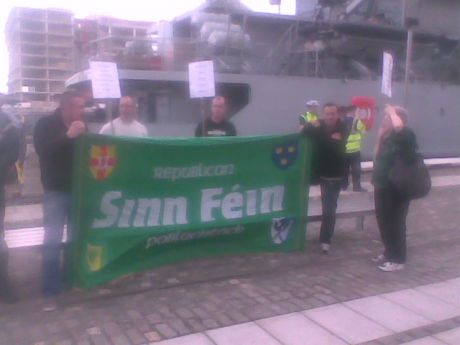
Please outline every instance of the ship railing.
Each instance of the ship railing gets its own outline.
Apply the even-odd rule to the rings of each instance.
[[[298,37],[299,22],[297,21],[292,23],[281,36],[276,44],[268,53],[262,60],[258,66],[256,66],[255,71],[260,73],[267,74],[277,74],[283,70],[289,62],[289,56],[293,49],[296,45]]]
[[[185,38],[163,39],[157,37],[151,38],[137,38],[129,40],[124,39],[117,36],[108,36],[90,42],[83,46],[78,58],[76,59],[79,63],[78,69],[83,70],[89,68],[89,61],[108,61],[117,63],[119,68],[126,69],[158,70],[167,71],[186,71],[190,62],[204,60],[214,60],[218,71],[229,64],[240,65],[241,68],[234,68],[230,70],[233,72],[243,72],[243,67],[249,54],[248,50],[238,48],[238,42],[226,42],[227,45],[212,45],[199,39]]]

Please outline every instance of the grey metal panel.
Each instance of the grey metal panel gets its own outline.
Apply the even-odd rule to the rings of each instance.
[[[340,104],[349,104],[353,96],[374,96],[382,110],[386,102],[402,104],[403,87],[402,83],[394,83],[393,88],[394,98],[390,100],[380,94],[380,81],[349,81],[333,79],[319,79],[299,77],[217,74],[216,81],[224,83],[245,83],[251,87],[250,103],[232,118],[240,135],[259,135],[289,133],[298,131],[298,117],[305,109],[305,100],[316,99],[323,103],[330,101]],[[460,156],[460,86],[418,83],[410,85],[409,104],[410,124],[416,132],[421,151],[428,156]],[[149,126],[152,134],[160,136],[193,136],[194,123],[199,121],[199,108],[189,100],[185,92],[174,92],[172,96],[173,115],[170,122],[155,123]],[[120,71],[120,77],[125,78],[155,80],[182,80],[186,88],[187,76],[185,72]],[[377,135],[377,130],[383,115],[379,114],[374,128],[365,140],[363,153],[366,158],[371,158]]]
[[[263,77],[255,76],[246,78],[252,89],[250,104],[232,119],[241,135],[254,135],[295,132],[298,130],[298,115],[305,110],[304,102],[309,99],[317,99],[322,103],[330,101],[340,104],[349,104],[353,96],[361,95],[374,96],[382,110],[385,103],[402,104],[402,97],[398,96],[403,94],[403,85],[395,82],[394,89],[395,97],[391,100],[380,94],[380,82],[366,81],[349,81],[314,79],[291,77]],[[460,155],[460,116],[458,100],[460,96],[460,86],[444,86],[433,84],[411,84],[409,101],[410,125],[415,131],[418,137],[419,145],[422,152],[429,156]],[[379,113],[374,128],[365,140],[363,155],[368,158],[372,156],[378,129],[383,115]]]
[[[311,14],[318,2],[317,0],[296,0],[296,14],[302,16],[307,14]]]
[[[451,37],[460,38],[460,2],[457,0],[418,0],[413,7],[409,7],[408,12],[408,16],[411,16],[419,18],[419,30],[445,35]]]

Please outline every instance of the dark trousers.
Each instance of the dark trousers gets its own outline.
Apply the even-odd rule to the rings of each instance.
[[[350,171],[351,169],[353,188],[361,188],[361,155],[360,151],[353,153],[346,153],[346,168],[343,183],[343,188],[347,188],[349,184],[349,179]]]
[[[406,220],[409,208],[409,200],[400,197],[393,188],[387,187],[389,188],[376,188],[374,193],[376,216],[382,241],[385,249],[384,254],[388,261],[398,263],[405,263],[406,259]]]
[[[4,219],[5,217],[5,190],[3,184],[1,184],[0,189],[0,299],[3,295],[4,298],[10,291],[8,273],[8,250],[5,239]]]
[[[321,178],[320,181],[321,192],[322,212],[322,218],[320,234],[320,243],[330,244],[332,237],[334,233],[336,218],[337,201],[338,199],[341,187],[341,183],[340,179],[334,180],[326,180]]]

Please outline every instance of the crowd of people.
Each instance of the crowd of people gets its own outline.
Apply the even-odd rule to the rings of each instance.
[[[85,99],[76,91],[67,91],[61,95],[59,106],[53,114],[39,120],[34,129],[34,146],[39,158],[42,185],[44,190],[43,209],[44,238],[42,268],[42,294],[51,300],[62,291],[66,284],[65,269],[67,255],[61,255],[63,233],[66,223],[68,239],[72,239],[72,230],[69,221],[72,166],[72,158],[76,139],[87,132],[84,116]],[[355,107],[341,108],[333,103],[324,104],[321,115],[319,101],[308,101],[306,113],[300,116],[300,132],[311,138],[314,147],[312,162],[312,183],[320,184],[323,213],[319,239],[322,252],[328,255],[335,228],[337,201],[341,190],[348,188],[348,175],[351,167],[353,179],[353,191],[366,191],[361,187],[360,174],[360,154],[362,137],[369,128]],[[375,153],[373,176],[376,214],[384,251],[373,259],[382,271],[393,271],[403,269],[406,258],[406,219],[410,201],[398,194],[389,181],[389,172],[396,155],[407,157],[416,154],[417,147],[414,133],[407,126],[407,114],[404,109],[388,105],[384,111],[384,116]],[[0,113],[0,300],[14,301],[15,297],[8,278],[7,267],[7,248],[4,237],[5,187],[7,172],[13,167],[18,155],[18,140],[15,128],[5,113]],[[136,137],[148,137],[147,128],[138,121],[136,101],[133,97],[125,96],[119,101],[119,117],[103,126],[99,134]],[[196,126],[195,137],[224,136],[237,136],[236,128],[227,117],[228,107],[226,98],[217,95],[211,102],[211,116]],[[44,310],[53,310],[54,306],[50,303]]]

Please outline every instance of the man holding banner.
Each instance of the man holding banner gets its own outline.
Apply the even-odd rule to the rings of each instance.
[[[200,122],[197,127],[195,131],[195,137],[209,137],[232,136],[237,136],[236,130],[234,126],[231,122],[226,119],[226,115],[228,110],[227,99],[221,96],[217,96],[213,98],[211,108],[211,117],[204,120],[204,122]]]
[[[323,118],[318,122],[308,123],[304,126],[303,133],[311,137],[316,148],[314,165],[319,178],[321,190],[322,212],[322,220],[320,234],[320,243],[323,254],[328,254],[330,249],[331,240],[334,232],[336,217],[337,200],[341,189],[341,185],[345,167],[345,147],[347,136],[347,132],[345,127],[339,117],[337,106],[331,102],[324,105],[323,114]]]
[[[43,293],[45,297],[52,297],[60,293],[63,276],[63,269],[60,262],[60,256],[64,225],[68,224],[70,209],[70,196],[74,145],[77,138],[86,132],[86,128],[83,119],[85,100],[81,95],[73,91],[66,91],[61,95],[59,107],[52,115],[40,119],[37,123],[34,133],[34,145],[39,158],[41,173],[41,178],[44,190],[43,210],[44,216],[44,230],[43,267]],[[71,237],[69,228],[67,238]],[[43,310],[52,310],[52,308]]]

